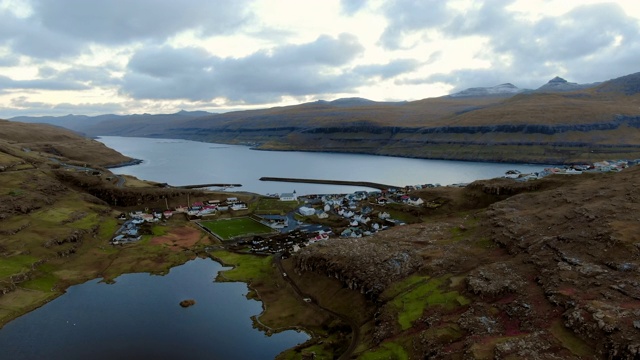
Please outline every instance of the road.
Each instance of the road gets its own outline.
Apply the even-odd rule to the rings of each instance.
[[[315,307],[319,310],[324,311],[340,319],[349,325],[352,330],[352,337],[350,345],[347,349],[338,359],[341,360],[350,359],[354,351],[360,340],[360,327],[358,323],[344,315],[335,312],[327,308],[322,306],[316,302],[308,295],[303,293],[301,290],[290,277],[285,275],[286,273],[281,263],[282,259],[280,254],[274,256],[274,261],[281,275],[286,282],[290,284],[295,293],[299,296],[301,300],[307,302],[303,299],[312,299],[308,304]]]

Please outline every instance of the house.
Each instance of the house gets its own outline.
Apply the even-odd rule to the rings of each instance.
[[[388,219],[390,218],[390,214],[386,212],[382,212],[378,214],[378,217],[381,219]]]
[[[304,206],[298,209],[298,211],[301,215],[306,216],[310,216],[315,214],[316,210],[313,208],[312,208]]]
[[[325,219],[329,217],[329,216],[326,212],[322,212],[317,214],[317,217],[321,219]]]
[[[246,203],[241,202],[237,202],[230,206],[231,210],[235,210],[235,211],[247,209],[248,208]]]
[[[230,197],[226,199],[226,201],[228,205],[232,205],[240,201],[238,199],[237,197]]]
[[[415,206],[419,206],[423,204],[424,202],[420,197],[412,196],[407,200],[407,204]]]
[[[280,201],[297,201],[297,197],[295,192],[293,193],[284,193],[280,194]]]
[[[377,204],[380,205],[386,205],[388,203],[388,199],[384,197],[379,197],[377,200]]]

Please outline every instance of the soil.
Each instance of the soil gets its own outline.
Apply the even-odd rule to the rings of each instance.
[[[202,232],[192,227],[183,227],[171,229],[166,235],[155,237],[150,240],[150,243],[154,245],[165,245],[170,247],[174,251],[181,251],[185,249],[188,249],[196,245],[202,236]]]

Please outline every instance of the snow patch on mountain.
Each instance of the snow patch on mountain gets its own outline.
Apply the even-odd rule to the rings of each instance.
[[[449,95],[449,97],[459,98],[464,97],[472,97],[495,96],[509,96],[517,94],[524,91],[524,90],[517,87],[510,83],[506,83],[491,87],[477,87],[471,88]]]

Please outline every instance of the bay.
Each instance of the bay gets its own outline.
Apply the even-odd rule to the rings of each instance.
[[[260,181],[260,177],[281,177],[332,180],[365,181],[397,186],[431,184],[447,185],[503,176],[507,170],[515,169],[527,174],[542,170],[549,165],[518,164],[419,159],[356,154],[285,151],[257,151],[246,146],[209,143],[183,140],[102,136],[97,140],[127,156],[143,160],[142,164],[111,169],[114,173],[132,175],[142,179],[165,183],[176,186],[198,184],[238,183],[243,186],[232,190],[252,192],[261,194],[291,192],[295,190],[298,194],[325,193],[344,193],[365,189],[360,187],[313,184],[266,182]]]
[[[126,274],[116,278],[116,284],[105,284],[96,279],[83,284],[70,287],[66,294],[35,310],[7,324],[0,331],[0,347],[3,359],[252,359],[271,359],[284,350],[306,341],[309,337],[306,333],[290,330],[268,336],[263,332],[252,327],[251,317],[262,312],[262,302],[247,299],[248,286],[243,283],[214,282],[217,272],[226,268],[211,259],[195,259],[172,269],[165,277],[144,273]],[[186,299],[194,299],[196,304],[188,308],[179,307],[179,302]]]

